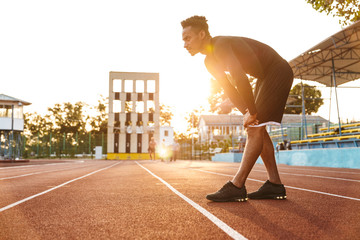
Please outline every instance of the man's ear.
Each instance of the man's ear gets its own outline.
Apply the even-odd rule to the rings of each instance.
[[[199,34],[200,38],[201,39],[205,39],[206,35],[206,34],[204,30],[200,30]]]

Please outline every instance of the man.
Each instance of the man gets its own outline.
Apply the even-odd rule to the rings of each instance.
[[[193,57],[198,53],[206,55],[205,64],[208,70],[220,84],[231,101],[244,115],[243,124],[247,131],[248,136],[241,163],[238,171],[231,181],[227,182],[218,192],[205,196],[209,200],[221,202],[232,201],[247,201],[247,196],[251,199],[286,199],[286,192],[284,186],[281,182],[275,159],[274,147],[265,127],[269,124],[280,125],[287,98],[293,82],[293,72],[289,65],[277,52],[267,45],[252,39],[241,37],[224,36],[212,37],[209,32],[206,18],[201,16],[193,16],[181,22],[183,29],[182,35],[184,46]],[[258,191],[247,195],[245,181],[259,156],[261,156],[268,173],[268,179]],[[253,76],[257,79],[254,94],[246,74]]]
[[[157,145],[155,140],[154,137],[151,137],[151,139],[149,143],[148,151],[150,155],[150,159],[153,160],[157,159],[156,158],[156,145]]]
[[[171,161],[176,161],[178,155],[179,149],[180,151],[180,146],[176,139],[174,139],[174,141],[172,145],[172,154],[170,162]]]

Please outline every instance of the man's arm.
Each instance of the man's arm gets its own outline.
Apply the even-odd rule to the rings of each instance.
[[[224,71],[220,69],[207,58],[205,60],[205,64],[208,70],[212,75],[219,83],[224,90],[225,94],[229,97],[231,101],[235,106],[241,112],[245,115],[246,113],[247,106],[245,105],[241,95],[237,90],[229,81]]]
[[[233,80],[235,86],[238,92],[241,96],[246,107],[251,115],[255,115],[257,112],[255,104],[255,101],[250,83],[248,78],[245,72],[242,68],[241,64],[235,55],[232,47],[229,41],[223,40],[225,41],[219,41],[214,47],[214,61],[215,61],[224,66],[224,70],[229,72]]]

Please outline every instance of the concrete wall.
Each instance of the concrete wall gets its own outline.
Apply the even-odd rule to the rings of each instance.
[[[323,149],[301,150],[281,151],[276,154],[276,160],[278,164],[284,164],[298,166],[309,166],[326,167],[347,168],[351,168],[360,169],[360,148],[339,148],[337,149]],[[212,157],[212,161],[223,162],[241,162],[242,153],[220,153]],[[261,157],[257,161],[257,163],[262,163]]]

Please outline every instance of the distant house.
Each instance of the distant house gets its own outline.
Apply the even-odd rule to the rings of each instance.
[[[174,142],[174,132],[173,127],[169,126],[161,126],[160,129],[160,139],[159,143],[164,142],[166,146],[167,145],[172,145]]]
[[[233,137],[233,139],[245,138],[246,134],[245,129],[243,125],[243,115],[236,115],[220,114],[218,115],[201,115],[199,121],[199,126],[198,124],[200,141],[203,142],[210,142],[217,141],[230,138],[231,134]],[[299,139],[302,133],[301,132],[302,126],[305,126],[305,121],[306,121],[307,130],[307,134],[317,133],[319,127],[325,126],[329,121],[319,116],[315,116],[309,115],[304,119],[302,115],[288,114],[284,114],[282,122],[282,126],[271,126],[267,127],[269,134],[274,137],[284,136],[292,140]]]
[[[23,107],[25,105],[30,105],[31,103],[3,94],[0,94],[0,130],[7,131],[12,131],[10,130],[19,131],[23,131],[24,129]]]
[[[0,94],[0,160],[6,160],[10,159],[12,160],[21,158],[22,143],[21,140],[21,133],[24,129],[24,125],[23,108],[24,105],[30,105],[31,103],[3,94]]]
[[[199,119],[199,126],[198,124],[199,132],[199,137],[201,142],[207,142],[212,141],[210,142],[221,140],[229,138],[232,134],[233,138],[237,138],[241,136],[245,136],[244,128],[242,123],[243,121],[243,115],[236,115],[220,114],[218,115],[201,115]]]

